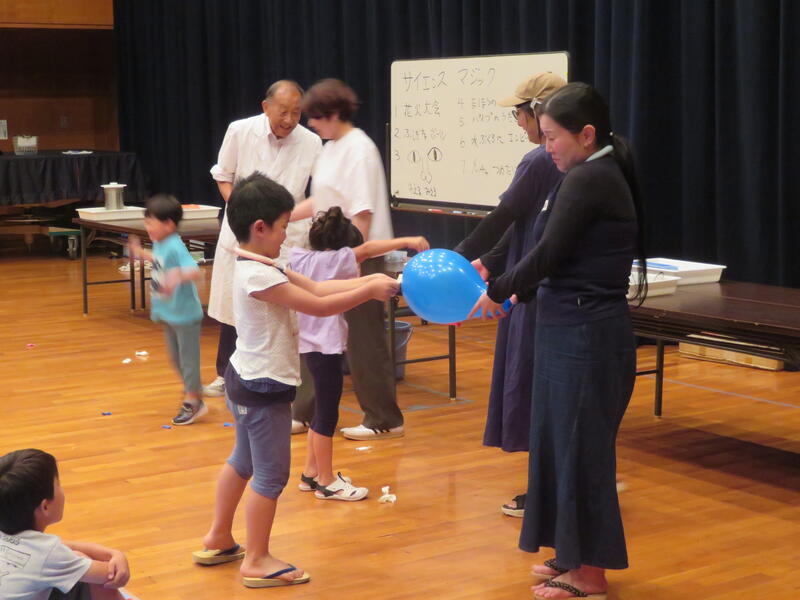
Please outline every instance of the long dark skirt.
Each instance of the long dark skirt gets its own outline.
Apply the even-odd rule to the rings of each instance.
[[[520,546],[525,551],[538,552],[541,546],[555,547],[557,563],[562,567],[570,569],[585,565],[611,569],[622,569],[628,566],[626,546],[616,489],[616,435],[633,390],[636,360],[634,339],[629,314],[594,322],[567,326],[537,325],[536,345],[530,437],[529,480]]]
[[[529,303],[516,305],[512,309],[510,315],[498,322],[491,388],[483,443],[487,446],[499,447],[506,452],[529,451],[531,400],[533,383],[532,376],[534,361],[534,333],[536,325],[536,299]]]

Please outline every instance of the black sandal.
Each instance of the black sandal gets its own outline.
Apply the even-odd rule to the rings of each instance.
[[[545,587],[562,589],[572,594],[572,596],[563,600],[571,600],[575,598],[587,598],[591,600],[607,600],[607,592],[595,594],[588,594],[577,588],[567,583],[553,580],[548,580],[544,585]],[[533,597],[537,600],[549,600],[535,593]]]
[[[550,580],[565,573],[570,570],[563,568],[557,563],[555,558],[547,560],[543,562],[543,566],[553,571],[557,571],[557,575],[553,575],[541,573],[532,570],[532,575],[536,578],[543,580]]]
[[[525,502],[526,494],[521,494],[514,497],[511,504],[503,504],[501,507],[501,511],[505,514],[513,517],[522,518],[524,515]]]
[[[319,486],[315,478],[308,476],[303,473],[302,472],[300,478],[302,483],[298,484],[298,488],[302,491],[316,491]]]

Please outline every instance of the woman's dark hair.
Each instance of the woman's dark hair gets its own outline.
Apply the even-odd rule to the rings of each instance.
[[[334,206],[323,212],[318,212],[312,223],[309,233],[309,242],[312,249],[320,251],[329,250],[338,250],[344,247],[355,247],[364,243],[363,236],[360,231],[343,213],[339,206]]]
[[[257,171],[236,182],[226,207],[229,225],[239,243],[249,241],[251,225],[257,221],[262,220],[271,227],[281,215],[291,212],[294,207],[294,200],[291,194],[281,185]]]
[[[25,449],[12,452],[0,457],[0,531],[12,536],[24,530],[31,530],[35,528],[35,511],[44,499],[53,499],[55,494],[54,483],[58,475],[56,460],[52,455],[37,449]]]
[[[167,194],[156,194],[147,200],[144,215],[146,217],[152,217],[157,219],[161,222],[171,220],[177,226],[182,219],[183,211],[181,204],[175,196]]]
[[[360,103],[355,92],[341,80],[330,78],[315,83],[304,95],[301,104],[302,112],[309,118],[326,118],[338,113],[340,120],[346,122],[352,121]]]
[[[636,257],[641,267],[637,273],[637,290],[634,298],[640,306],[647,294],[645,235],[645,220],[644,201],[636,174],[633,156],[629,143],[623,138],[612,133],[609,110],[607,103],[596,89],[586,83],[572,82],[557,90],[545,100],[542,112],[573,134],[581,132],[586,125],[591,125],[595,128],[596,142],[598,149],[610,144],[613,148],[613,155],[621,170],[630,189],[636,214],[638,227]]]

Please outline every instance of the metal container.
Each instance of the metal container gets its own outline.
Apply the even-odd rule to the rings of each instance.
[[[123,197],[123,191],[127,184],[120,184],[116,182],[112,182],[110,183],[101,185],[104,191],[105,207],[106,210],[119,210],[124,208]]]

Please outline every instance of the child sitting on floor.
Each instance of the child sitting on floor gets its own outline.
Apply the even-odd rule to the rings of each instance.
[[[299,350],[313,377],[315,393],[315,410],[308,434],[308,454],[299,489],[303,491],[314,491],[316,498],[346,501],[358,501],[367,497],[368,488],[354,486],[350,479],[338,473],[335,477],[332,464],[333,436],[338,421],[339,407],[343,385],[342,360],[348,337],[348,326],[343,314],[323,317],[300,314],[298,318],[300,334]],[[294,247],[289,268],[317,282],[332,279],[348,279],[358,277],[360,262],[398,249],[407,248],[422,252],[430,247],[425,237],[406,237],[387,240],[374,240],[364,243],[362,234],[343,213],[340,207],[334,206],[324,212],[318,213],[311,226],[308,239],[312,250]]]
[[[399,291],[397,282],[382,274],[344,281],[315,282],[297,273],[287,273],[262,261],[240,256],[236,261],[233,280],[233,314],[238,336],[235,349],[225,374],[227,404],[234,416],[236,440],[233,451],[219,476],[213,522],[203,541],[206,549],[192,553],[194,561],[204,565],[214,565],[244,558],[240,570],[246,587],[268,587],[306,583],[311,578],[307,572],[270,555],[269,542],[278,499],[288,480],[290,463],[291,405],[300,377],[296,311],[319,316],[336,315],[371,299],[384,301]],[[236,183],[227,206],[229,224],[240,246],[250,257],[270,259],[278,258],[294,201],[290,193],[276,183],[257,172]],[[252,488],[246,510],[247,547],[246,553],[233,539],[232,528],[234,514],[249,479]]]
[[[189,425],[208,412],[202,398],[202,386],[200,380],[200,339],[203,311],[194,282],[201,272],[176,231],[183,215],[182,205],[173,195],[160,194],[148,199],[145,212],[145,227],[153,245],[152,252],[143,249],[139,238],[132,235],[129,240],[129,250],[132,257],[149,259],[152,263],[151,278],[151,320],[163,322],[168,351],[184,385],[184,396],[177,414],[172,420],[173,425]]]
[[[12,452],[0,457],[0,598],[22,600],[121,600],[125,597],[119,589],[129,581],[130,571],[124,553],[97,544],[81,542],[62,542],[57,536],[44,533],[47,527],[60,521],[63,515],[65,499],[60,483],[56,461],[52,455],[37,449],[26,449]]]

